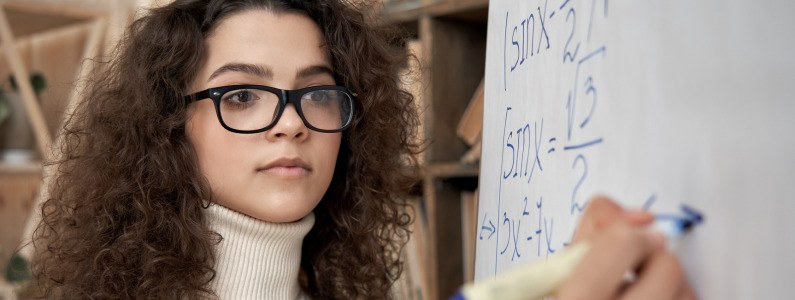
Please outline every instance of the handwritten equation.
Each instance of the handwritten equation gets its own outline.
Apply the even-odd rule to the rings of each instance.
[[[491,132],[495,136],[501,136],[499,188],[496,210],[481,209],[478,240],[495,248],[495,274],[499,265],[528,257],[545,257],[567,246],[573,235],[573,230],[562,229],[581,214],[588,203],[579,191],[588,178],[590,161],[588,151],[606,143],[607,139],[589,126],[598,115],[600,83],[604,80],[593,71],[607,59],[608,45],[592,37],[592,32],[598,29],[597,25],[608,20],[608,0],[574,1],[541,0],[531,9],[509,10],[504,13],[503,59],[502,100],[504,113],[502,132]],[[565,84],[560,86],[540,87],[530,75],[533,68],[555,68],[554,74],[574,74],[568,78],[557,78]],[[561,89],[558,94],[566,96],[552,99],[529,99],[514,95],[529,88],[550,88]],[[541,102],[552,107],[542,112],[527,113],[524,103]],[[556,192],[546,196],[541,186],[557,186]],[[565,216],[550,210],[567,203]],[[561,172],[570,172],[562,178],[573,178],[572,182],[561,182]],[[562,159],[569,160],[564,171],[558,162]],[[556,175],[545,175],[553,168]],[[561,199],[561,189],[566,197]]]

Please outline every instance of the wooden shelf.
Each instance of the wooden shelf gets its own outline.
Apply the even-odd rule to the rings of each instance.
[[[17,38],[33,35],[37,33],[51,30],[85,22],[85,19],[79,19],[54,15],[32,12],[11,7],[7,7],[6,10],[14,37]]]
[[[471,177],[479,177],[479,164],[466,164],[458,162],[436,162],[438,163],[433,163],[426,167],[424,175],[440,178],[448,178]]]
[[[423,293],[427,299],[448,299],[464,282],[464,263],[462,229],[462,195],[469,195],[478,188],[480,163],[461,163],[461,158],[472,149],[457,136],[456,129],[468,105],[484,76],[487,26],[488,22],[488,0],[387,0],[384,7],[387,21],[399,26],[417,38],[409,48],[416,53],[422,65],[421,88],[415,89],[422,112],[421,136],[429,142],[421,160],[422,166],[422,180],[421,199],[428,233],[422,235],[422,252],[427,254],[422,270],[424,274]]]
[[[38,161],[21,163],[15,163],[11,164],[0,161],[0,175],[6,175],[29,174],[39,174],[43,171],[43,166],[42,162]]]
[[[439,0],[435,1],[429,0],[420,0],[404,1],[398,0],[396,1],[388,1],[385,6],[385,10],[390,21],[396,23],[400,23],[407,22],[419,19],[422,15],[427,15],[436,17],[441,16],[457,16],[462,19],[483,20],[487,17],[488,0]]]

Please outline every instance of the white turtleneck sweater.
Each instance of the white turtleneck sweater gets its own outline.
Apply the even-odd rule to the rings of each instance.
[[[217,247],[217,255],[215,267],[216,275],[210,286],[221,299],[308,299],[300,287],[298,280],[303,239],[313,226],[315,221],[313,212],[294,223],[271,223],[259,220],[216,204],[212,204],[204,211],[210,227],[224,238]]]

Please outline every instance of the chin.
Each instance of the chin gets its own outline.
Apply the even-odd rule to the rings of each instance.
[[[273,217],[269,216],[265,217],[268,219],[261,218],[257,218],[259,219],[267,222],[276,223],[289,223],[298,221],[308,215],[311,210],[310,210],[305,213],[299,214],[284,214],[277,216]]]
[[[260,211],[255,211],[249,214],[245,213],[250,216],[260,220],[275,223],[286,223],[298,221],[309,214],[314,208],[314,206],[296,207],[295,205],[288,207],[284,207],[263,205],[259,207]]]
[[[227,195],[224,200],[219,201],[220,204],[256,219],[263,221],[275,223],[286,223],[298,221],[309,214],[319,203],[323,195],[307,195],[310,193],[295,193],[295,190],[287,192],[278,192],[263,190],[258,190],[246,195]]]

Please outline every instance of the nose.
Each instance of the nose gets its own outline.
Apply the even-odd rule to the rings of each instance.
[[[288,104],[285,108],[276,124],[270,129],[266,133],[268,140],[275,141],[281,139],[285,139],[301,141],[307,138],[309,131],[302,120],[293,104]]]

